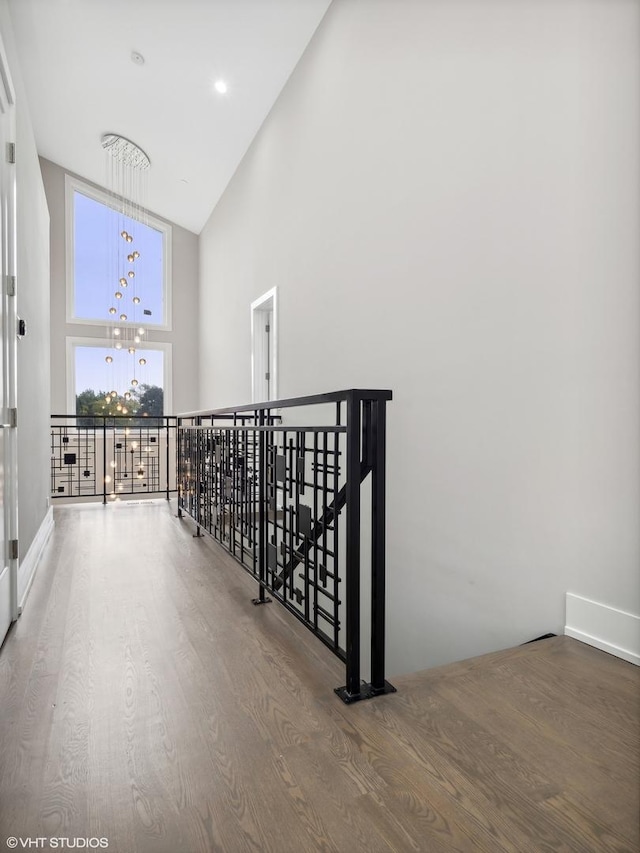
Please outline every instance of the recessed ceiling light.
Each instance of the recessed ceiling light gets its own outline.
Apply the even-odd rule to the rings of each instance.
[[[132,51],[131,56],[131,61],[135,64],[140,65],[140,66],[145,64],[145,59],[142,54],[136,51]]]
[[[220,94],[226,94],[228,90],[228,86],[224,80],[217,80],[214,85],[215,90]]]

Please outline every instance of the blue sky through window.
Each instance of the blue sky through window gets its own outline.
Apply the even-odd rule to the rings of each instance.
[[[77,395],[88,389],[98,392],[116,390],[121,394],[128,390],[132,390],[130,385],[131,379],[136,378],[139,384],[156,385],[163,388],[163,352],[159,350],[137,348],[135,354],[129,354],[127,349],[116,350],[110,347],[75,345],[75,394]],[[114,359],[110,365],[105,362],[107,355]],[[140,358],[146,359],[146,365],[142,366],[138,363]]]
[[[76,319],[104,320],[107,325],[113,320],[108,311],[112,305],[119,313],[126,313],[129,322],[135,325],[161,325],[165,322],[163,300],[163,235],[160,231],[123,215],[117,211],[75,190],[74,195],[74,315]],[[132,265],[127,260],[127,255],[135,250],[141,255]],[[120,235],[123,229],[134,237],[133,243],[126,243]],[[120,277],[127,277],[127,286],[123,289],[119,284]],[[129,280],[126,274],[132,269],[136,278]],[[141,300],[137,306],[131,302],[135,295]],[[114,298],[117,291],[122,293],[122,299]],[[144,309],[151,311],[150,315],[144,313]]]

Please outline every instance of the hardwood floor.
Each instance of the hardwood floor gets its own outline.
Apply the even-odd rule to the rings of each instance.
[[[23,615],[0,650],[0,849],[8,838],[107,838],[109,852],[148,853],[358,851],[514,851],[518,853],[612,851],[637,853],[640,775],[639,668],[567,638],[556,638],[421,673],[391,678],[399,693],[346,707],[332,692],[345,678],[340,663],[279,606],[252,607],[255,585],[234,562],[208,539],[192,539],[193,524],[175,519],[175,509],[161,502],[147,505],[57,507],[55,529]]]

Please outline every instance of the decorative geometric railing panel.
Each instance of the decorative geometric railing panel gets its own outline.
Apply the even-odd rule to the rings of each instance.
[[[269,592],[346,663],[347,685],[337,691],[347,703],[394,690],[384,679],[385,605],[385,456],[386,402],[391,399],[391,391],[349,391],[178,416],[178,515],[189,514],[197,524],[196,536],[203,529],[228,550],[259,583],[259,596],[253,603],[265,603]],[[361,504],[365,496],[370,513],[371,659],[371,684],[360,681],[361,575]],[[305,412],[312,411],[316,419],[319,406],[334,413],[320,424],[306,424]],[[368,477],[372,483],[370,491],[360,488]]]
[[[181,429],[179,443],[181,507],[230,552],[275,597],[307,625],[344,660],[345,635],[341,628],[340,606],[341,556],[338,513],[344,502],[344,472],[340,465],[345,453],[345,427],[318,427],[311,431],[278,427],[230,426]],[[258,558],[262,530],[267,559],[262,567]],[[264,482],[260,482],[260,472],[264,472]]]
[[[152,495],[163,493],[168,496],[177,489],[175,464],[176,454],[176,421],[174,417],[153,418],[148,425],[139,418],[52,416],[51,437],[51,497],[56,498],[98,498],[116,500],[135,495]]]

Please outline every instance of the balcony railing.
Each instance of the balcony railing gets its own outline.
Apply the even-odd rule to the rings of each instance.
[[[122,416],[85,416],[51,415],[51,498],[73,500],[101,499],[105,503],[139,496],[153,497],[164,496],[168,498],[177,491],[176,470],[176,448],[177,420],[175,416],[150,417]]]
[[[394,691],[385,678],[385,478],[386,404],[392,397],[390,390],[351,390],[178,416],[178,515],[188,514],[196,523],[196,536],[204,529],[232,555],[258,582],[257,605],[277,599],[346,664],[346,684],[335,691],[347,703]],[[361,633],[369,632],[371,681],[361,681]],[[361,587],[365,587],[371,602],[370,613],[362,613]]]

